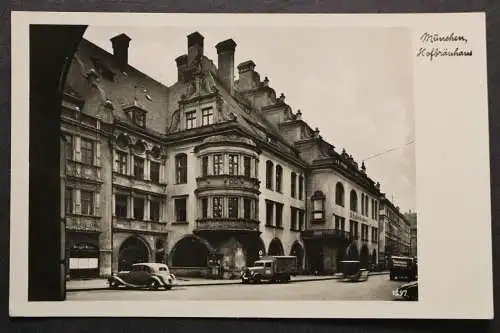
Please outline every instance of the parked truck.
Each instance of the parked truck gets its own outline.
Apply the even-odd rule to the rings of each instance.
[[[241,277],[243,283],[259,283],[263,281],[269,281],[273,283],[278,282],[289,282],[292,275],[295,276],[297,273],[297,257],[293,256],[267,256],[259,259],[260,260],[255,261],[252,267],[246,267],[243,271]]]
[[[394,280],[400,277],[406,278],[409,282],[417,279],[418,271],[418,266],[416,258],[409,257],[405,256],[391,256],[389,262],[390,280]]]

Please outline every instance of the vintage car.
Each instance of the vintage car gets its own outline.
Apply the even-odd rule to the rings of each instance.
[[[418,281],[414,281],[412,282],[406,283],[402,285],[394,290],[393,291],[393,296],[399,298],[403,298],[407,300],[413,301],[417,301],[418,299]]]
[[[121,271],[113,275],[108,278],[108,284],[111,289],[116,289],[122,286],[132,288],[145,288],[155,290],[162,288],[166,290],[170,290],[176,282],[176,277],[172,274],[171,274],[167,265],[160,263],[137,263],[132,265],[131,271]]]
[[[368,278],[368,270],[361,267],[360,261],[352,260],[346,261],[340,261],[339,263],[341,276],[340,277],[340,281],[366,281]]]

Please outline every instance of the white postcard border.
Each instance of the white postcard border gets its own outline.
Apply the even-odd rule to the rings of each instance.
[[[12,12],[12,108],[11,207],[10,312],[11,316],[123,316],[146,317],[236,317],[287,318],[424,318],[489,319],[493,317],[493,308],[490,181],[485,19],[485,13],[421,14],[174,14]],[[419,302],[363,301],[140,301],[140,306],[134,301],[96,301],[28,302],[28,213],[29,91],[29,24],[81,24],[90,25],[193,26],[194,21],[202,32],[204,26],[264,26],[345,27],[408,27],[414,31],[414,53],[421,46],[420,35],[425,32],[454,33],[467,36],[469,48],[474,52],[472,57],[449,57],[432,60],[414,57],[414,79],[416,139],[419,282]]]

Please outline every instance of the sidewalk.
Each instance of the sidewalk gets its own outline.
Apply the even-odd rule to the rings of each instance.
[[[66,291],[70,292],[75,291],[87,291],[108,289],[107,279],[102,278],[100,279],[78,280],[71,280],[66,282]],[[218,280],[198,278],[191,278],[177,277],[177,286],[203,286],[226,285],[232,285],[241,284],[241,279],[223,280]],[[338,279],[338,275],[321,276],[307,275],[300,275],[298,276],[292,277],[290,283],[313,281],[329,280]],[[370,272],[369,275],[379,275],[388,274],[388,272]]]

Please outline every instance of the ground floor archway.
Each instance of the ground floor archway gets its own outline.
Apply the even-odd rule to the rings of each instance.
[[[297,241],[295,241],[292,246],[290,253],[291,256],[296,256],[297,258],[297,263],[298,271],[301,272],[303,271],[304,256],[305,252],[304,249],[301,244]]]
[[[147,246],[145,242],[137,237],[130,237],[124,241],[120,247],[119,251],[118,262],[118,271],[125,271],[130,270],[133,264],[143,262],[149,262],[149,251]]]
[[[284,251],[282,243],[280,239],[278,238],[273,238],[269,245],[268,254],[270,256],[279,256],[284,255]]]
[[[160,263],[165,263],[166,259],[165,252],[165,243],[162,239],[158,239],[156,242],[155,247],[155,262]]]
[[[363,245],[361,251],[360,255],[360,259],[361,267],[366,268],[369,266],[370,260],[370,256],[368,248],[366,245]]]
[[[343,261],[344,260],[360,260],[360,257],[359,252],[355,243],[351,243],[346,249],[346,250]]]
[[[206,267],[208,258],[209,255],[212,251],[210,244],[205,240],[199,237],[190,235],[183,238],[177,242],[174,246],[171,251],[171,265],[174,267]]]

